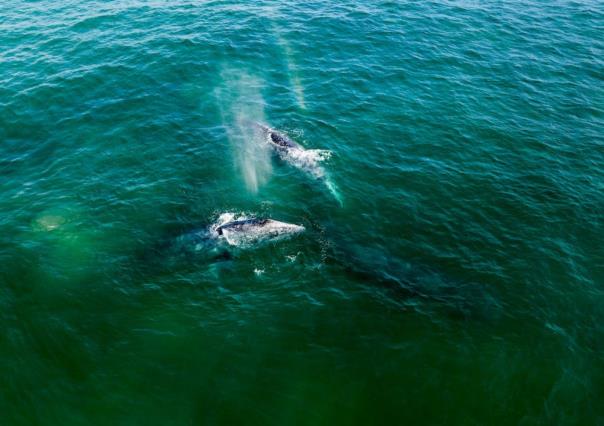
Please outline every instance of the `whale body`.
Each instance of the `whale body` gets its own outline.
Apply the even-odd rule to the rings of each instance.
[[[269,145],[278,155],[283,160],[293,166],[305,172],[315,178],[321,180],[325,178],[326,174],[325,170],[320,163],[330,157],[331,152],[327,150],[315,149],[307,149],[294,141],[285,134],[261,123],[256,123],[256,126],[264,133],[266,141]]]
[[[194,230],[178,236],[172,245],[172,251],[183,253],[196,254],[211,259],[230,259],[229,249],[233,248],[248,249],[262,245],[288,239],[305,231],[304,226],[283,222],[268,218],[262,218],[243,216],[237,216],[232,213],[223,213],[217,221],[208,227]]]
[[[302,225],[291,224],[271,219],[263,218],[240,218],[236,220],[231,220],[214,227],[212,231],[218,239],[223,239],[228,245],[246,248],[260,244],[279,241],[290,238],[295,235],[302,232],[306,229]]]
[[[321,163],[325,160],[329,159],[332,151],[320,149],[307,149],[294,141],[284,133],[274,129],[262,123],[255,123],[256,127],[264,134],[266,141],[273,150],[282,160],[304,172],[313,178],[323,183],[341,206],[343,203],[336,185],[328,178],[326,170]]]

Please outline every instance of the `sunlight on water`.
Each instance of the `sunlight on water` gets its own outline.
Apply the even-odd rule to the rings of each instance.
[[[247,189],[251,192],[256,193],[260,187],[267,182],[272,172],[272,168],[269,148],[264,141],[261,133],[252,124],[257,121],[264,121],[264,102],[261,92],[264,83],[259,79],[243,71],[228,69],[222,72],[222,86],[216,89],[217,100],[220,106],[223,124],[227,130],[228,136],[237,168],[242,175]]]

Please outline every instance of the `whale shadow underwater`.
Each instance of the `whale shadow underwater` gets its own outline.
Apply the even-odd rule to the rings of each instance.
[[[273,219],[224,213],[215,221],[202,226],[186,230],[173,230],[163,236],[159,242],[147,250],[139,257],[146,274],[162,275],[193,268],[207,268],[236,261],[241,254],[272,244],[291,239],[303,233],[310,233],[310,239],[325,249],[321,255],[323,264],[333,273],[342,273],[350,282],[367,288],[373,297],[386,297],[386,302],[402,308],[409,307],[438,311],[454,319],[471,319],[492,320],[501,316],[501,307],[494,296],[478,283],[463,282],[449,277],[433,268],[405,261],[380,247],[367,242],[360,242],[351,237],[334,231],[328,232],[315,222],[308,231],[304,226],[282,222]],[[328,233],[328,242],[319,243],[319,235]],[[314,248],[310,246],[309,251],[314,252]]]
[[[332,216],[327,209],[307,213],[309,234],[312,234],[311,240],[320,240],[320,257],[328,275],[333,274],[346,276],[350,286],[355,287],[369,296],[377,298],[387,305],[394,308],[436,311],[454,319],[476,319],[490,321],[499,319],[503,314],[503,308],[497,289],[482,282],[458,278],[441,270],[438,265],[434,265],[417,258],[407,259],[400,253],[395,252],[380,242],[379,237],[375,240],[367,236],[363,237],[346,224]],[[315,220],[318,216],[324,220]]]
[[[366,243],[361,244],[349,241],[339,241],[332,244],[325,258],[325,264],[341,271],[353,282],[367,287],[371,290],[381,289],[376,296],[386,296],[388,302],[396,305],[417,307],[418,302],[424,308],[433,311],[440,311],[447,316],[454,319],[476,319],[489,321],[498,319],[502,313],[502,307],[495,296],[481,283],[458,280],[438,271],[437,268],[406,261],[390,253],[385,252],[382,248],[372,247]]]

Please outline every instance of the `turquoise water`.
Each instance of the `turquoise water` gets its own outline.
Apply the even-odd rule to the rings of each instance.
[[[265,2],[7,1],[0,6],[0,423],[4,425],[182,425],[555,424],[584,425],[604,423],[604,36],[604,5],[596,1]],[[165,249],[176,236],[210,224],[222,213],[255,214],[305,226],[305,234],[287,241],[232,253],[231,260],[214,261]],[[332,151],[324,165],[328,179],[319,182],[266,150],[254,137],[248,121],[267,122],[307,148]]]

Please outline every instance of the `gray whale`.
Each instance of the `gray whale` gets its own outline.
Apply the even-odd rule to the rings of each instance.
[[[197,254],[210,260],[217,259],[230,258],[229,250],[235,248],[248,249],[262,245],[288,239],[305,231],[304,226],[283,222],[268,218],[261,218],[241,216],[237,217],[234,213],[223,213],[216,222],[207,227],[194,230],[178,236],[171,245],[174,252],[179,253]]]
[[[265,137],[266,141],[273,150],[283,161],[304,172],[308,175],[324,184],[340,205],[343,205],[342,199],[336,186],[329,178],[325,169],[322,164],[323,161],[329,159],[332,151],[320,149],[307,149],[293,140],[284,133],[274,129],[264,124],[256,122],[254,125]]]

